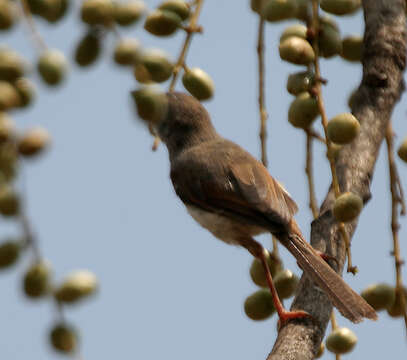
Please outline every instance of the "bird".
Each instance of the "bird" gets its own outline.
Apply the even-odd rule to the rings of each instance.
[[[295,258],[301,269],[323,290],[340,313],[354,323],[360,322],[365,318],[377,320],[376,311],[334,271],[323,258],[304,238],[294,218],[298,208],[295,202],[281,184],[272,177],[264,165],[240,146],[218,134],[213,125],[209,114],[202,104],[192,96],[181,92],[172,91],[165,94],[166,104],[166,111],[149,124],[168,149],[170,164],[170,177],[176,194],[185,205],[188,212],[196,222],[219,239],[229,244],[242,246],[261,262],[279,319],[281,325],[291,319],[311,317],[307,312],[300,310],[287,311],[278,296],[267,262],[267,250],[253,237],[263,233],[270,233],[282,243]]]

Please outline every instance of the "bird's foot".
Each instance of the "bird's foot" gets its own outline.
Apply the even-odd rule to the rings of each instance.
[[[292,319],[299,319],[306,318],[313,319],[313,318],[310,314],[302,310],[288,311],[285,310],[279,313],[278,329],[280,329],[288,321]]]

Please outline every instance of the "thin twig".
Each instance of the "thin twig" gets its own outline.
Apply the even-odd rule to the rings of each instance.
[[[393,253],[395,266],[396,280],[396,295],[400,297],[400,304],[402,308],[407,335],[407,313],[406,300],[404,295],[402,277],[402,269],[403,261],[400,255],[400,249],[398,233],[399,228],[398,217],[398,205],[400,204],[403,209],[404,200],[400,191],[401,188],[394,157],[392,124],[389,122],[386,133],[386,139],[388,159],[390,179],[391,203],[391,226],[393,242]]]
[[[318,107],[320,114],[325,136],[327,149],[328,159],[329,160],[332,177],[332,182],[336,199],[341,193],[336,172],[335,160],[332,151],[332,143],[328,137],[327,130],[328,121],[324,105],[322,94],[321,82],[316,80],[315,89]],[[321,75],[319,61],[319,48],[318,43],[319,31],[318,0],[312,0],[312,10],[313,18],[312,25],[314,34],[313,43],[313,47],[315,55],[314,65],[315,75],[315,79],[321,79]],[[350,246],[350,240],[345,227],[344,223],[340,222],[339,225],[340,232],[345,242],[348,260],[347,265],[347,271],[356,274],[358,270],[357,267],[352,265],[352,260]]]
[[[309,135],[319,141],[324,144],[326,144],[325,138],[321,136],[318,132],[313,129],[308,129],[308,131],[307,131]]]
[[[37,28],[34,20],[31,13],[30,9],[26,0],[20,0],[21,9],[22,17],[24,18],[35,45],[40,53],[46,50],[47,46]]]
[[[319,213],[315,194],[314,181],[313,177],[312,142],[312,137],[307,130],[306,137],[306,165],[305,170],[308,181],[309,202],[309,206],[311,210],[314,220],[318,215]]]

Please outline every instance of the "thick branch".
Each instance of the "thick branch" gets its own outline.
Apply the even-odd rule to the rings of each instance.
[[[406,33],[405,4],[404,0],[363,0],[365,23],[363,66],[363,78],[357,94],[353,112],[360,122],[362,130],[356,140],[341,150],[336,165],[339,184],[342,191],[351,191],[361,196],[366,203],[370,197],[370,185],[380,146],[385,136],[387,125],[394,107],[404,89],[403,76],[406,58]],[[297,295],[291,308],[307,310],[316,321],[293,321],[281,329],[268,360],[313,359],[324,334],[332,309],[330,302],[325,294],[303,275]],[[330,210],[335,196],[331,187],[321,207],[320,217],[312,223],[311,243],[314,247],[332,254],[336,257],[340,266],[337,272],[342,272],[345,259],[345,245],[341,239],[337,223]],[[357,224],[357,220],[345,227],[351,237]]]

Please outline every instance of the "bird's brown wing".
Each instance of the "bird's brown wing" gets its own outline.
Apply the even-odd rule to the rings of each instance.
[[[276,231],[287,225],[297,210],[297,206],[282,186],[271,176],[263,165],[244,150],[235,144],[226,140],[208,143],[205,147],[193,148],[172,160],[171,178],[177,195],[188,205],[193,205],[208,211],[223,213],[260,226]],[[212,161],[215,155],[217,161]]]

